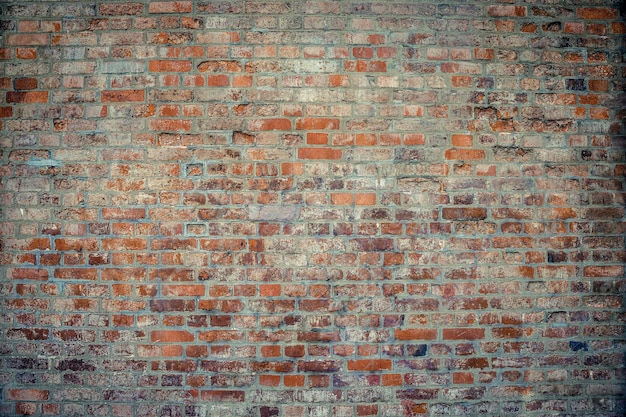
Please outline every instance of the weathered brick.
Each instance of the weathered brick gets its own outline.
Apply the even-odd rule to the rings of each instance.
[[[613,8],[597,7],[583,7],[578,9],[577,10],[577,16],[584,19],[605,20],[610,20],[618,18],[618,10]]]
[[[49,96],[47,91],[30,91],[26,92],[6,92],[6,103],[47,103]]]
[[[150,72],[189,72],[192,68],[192,61],[184,60],[153,60],[148,62],[148,68]]]
[[[145,92],[142,90],[106,90],[100,92],[101,102],[141,102],[145,100]]]
[[[624,173],[622,37],[626,30],[615,4],[550,4],[546,1],[437,4],[426,2],[240,1],[58,2],[14,2],[3,5],[3,32],[0,125],[2,191],[0,195],[0,268],[4,331],[0,332],[2,380],[6,383],[0,415],[148,415],[372,416],[560,414],[621,415],[620,384],[623,379]]]
[[[148,5],[148,9],[149,13],[190,13],[192,10],[192,1],[167,1],[165,2],[152,2]]]
[[[334,160],[341,159],[342,155],[342,149],[326,148],[299,148],[298,151],[298,158],[302,159],[323,160]]]
[[[143,11],[144,5],[140,3],[136,2],[126,2],[124,3],[111,3],[103,4],[99,5],[99,12],[101,15],[110,16],[135,15],[141,14]]]

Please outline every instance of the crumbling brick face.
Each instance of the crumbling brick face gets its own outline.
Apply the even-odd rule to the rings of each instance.
[[[318,417],[482,415],[619,417],[624,414],[625,129],[624,13],[617,1],[336,1],[8,1],[0,3],[0,415],[155,417]]]

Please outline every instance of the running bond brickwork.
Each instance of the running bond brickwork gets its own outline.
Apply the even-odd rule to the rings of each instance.
[[[559,416],[619,417],[624,413],[625,174],[624,11],[617,0],[275,1],[86,1],[6,0],[0,4],[0,265],[0,415],[160,417]]]

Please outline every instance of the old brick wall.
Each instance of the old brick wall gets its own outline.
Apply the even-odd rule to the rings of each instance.
[[[616,0],[392,1],[46,1],[6,0],[0,4],[0,171],[0,294],[0,415],[93,416],[342,417],[361,416],[622,416],[624,412],[624,143],[624,14]]]

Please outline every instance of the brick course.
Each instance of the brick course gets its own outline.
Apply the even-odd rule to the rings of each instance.
[[[625,145],[623,9],[617,1],[518,1],[494,2],[245,0],[76,2],[60,0],[0,3],[0,343],[0,415],[149,417],[154,416],[316,417],[482,415],[619,417],[626,411],[624,380]]]

